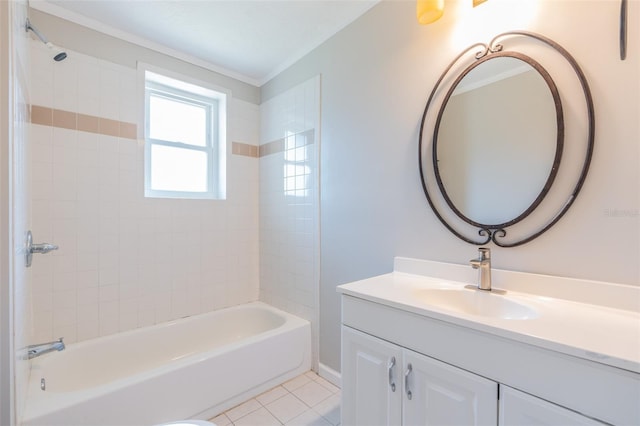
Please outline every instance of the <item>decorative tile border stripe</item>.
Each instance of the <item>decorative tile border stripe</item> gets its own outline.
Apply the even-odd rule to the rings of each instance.
[[[259,146],[259,156],[261,157],[277,153],[284,152],[285,150],[297,148],[309,145],[314,143],[315,129],[308,129],[308,130],[297,133],[286,138],[279,139],[263,144]]]
[[[31,123],[87,132],[137,140],[137,124],[125,122],[105,118],[77,113],[35,105],[31,105]]]
[[[30,123],[106,135],[137,140],[137,127],[136,123],[131,123],[78,113],[35,105],[30,106]],[[315,129],[310,129],[295,134],[287,138],[282,138],[259,146],[238,142],[232,142],[232,154],[256,158],[303,146],[314,144]]]
[[[258,146],[254,145],[247,144],[239,142],[232,142],[232,154],[244,156],[258,158]]]
[[[261,157],[272,154],[282,152],[284,151],[284,145],[285,139],[279,139],[274,141],[273,141],[259,146],[259,156]]]

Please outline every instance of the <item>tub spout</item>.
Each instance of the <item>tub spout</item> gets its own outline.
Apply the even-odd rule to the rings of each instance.
[[[55,341],[41,344],[36,344],[27,346],[27,359],[32,359],[53,351],[61,351],[65,349],[65,345],[62,337]]]

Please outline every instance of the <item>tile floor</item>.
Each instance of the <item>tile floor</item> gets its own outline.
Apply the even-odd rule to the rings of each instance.
[[[316,374],[310,371],[291,380],[237,406],[210,420],[218,426],[277,426],[281,425],[292,426],[338,426],[340,422],[340,389]]]

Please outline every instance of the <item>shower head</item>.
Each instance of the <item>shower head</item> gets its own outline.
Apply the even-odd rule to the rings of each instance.
[[[27,18],[25,26],[25,30],[27,33],[30,29],[50,50],[54,51],[54,55],[53,59],[58,62],[63,60],[67,57],[67,53],[60,48],[56,46],[52,43],[48,41],[46,37],[39,32],[34,26],[32,26],[28,18]]]
[[[50,49],[54,50],[54,55],[53,59],[58,62],[63,60],[67,58],[67,53],[61,49],[50,43],[48,43],[52,45],[48,46]]]

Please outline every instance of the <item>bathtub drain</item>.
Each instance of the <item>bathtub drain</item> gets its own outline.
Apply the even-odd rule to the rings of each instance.
[[[46,385],[45,378],[41,378],[41,380],[40,387],[42,391],[45,391],[46,389]]]

